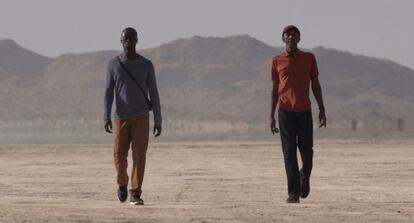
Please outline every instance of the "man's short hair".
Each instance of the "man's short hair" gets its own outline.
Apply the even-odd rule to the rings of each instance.
[[[131,33],[135,35],[137,38],[137,32],[134,28],[130,27],[126,27],[128,28],[123,29],[122,33],[126,32]]]
[[[283,29],[282,36],[287,32],[291,30],[292,30],[296,31],[299,35],[300,37],[300,32],[298,28],[296,26],[292,25],[289,25],[287,26]]]

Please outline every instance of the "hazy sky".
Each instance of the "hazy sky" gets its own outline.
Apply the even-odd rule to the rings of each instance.
[[[414,60],[412,56],[414,49],[414,0],[305,0],[301,1],[285,0],[152,0],[145,1],[135,0],[42,0],[0,0],[0,39],[11,38],[24,47],[44,55],[54,57],[67,52],[85,52],[109,49],[120,49],[119,38],[121,30],[127,26],[133,26],[138,30],[140,41],[138,47],[142,49],[157,46],[179,38],[188,38],[195,35],[208,36],[224,36],[240,34],[247,34],[273,46],[281,46],[281,31],[286,24],[296,24],[302,32],[300,47],[312,48],[320,45],[374,57],[387,58],[414,69]]]

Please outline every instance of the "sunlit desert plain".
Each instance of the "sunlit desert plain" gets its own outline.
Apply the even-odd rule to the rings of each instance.
[[[414,141],[316,141],[314,148],[315,152],[310,195],[298,204],[286,204],[286,179],[280,144],[276,142],[192,143],[151,143],[147,155],[147,166],[143,189],[144,206],[133,206],[128,203],[120,203],[116,196],[115,170],[113,164],[112,145],[0,145],[0,222],[408,222],[414,222]]]

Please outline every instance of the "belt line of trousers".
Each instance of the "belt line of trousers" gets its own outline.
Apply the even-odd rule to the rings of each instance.
[[[117,176],[117,182],[119,186],[124,186],[128,184],[128,176],[127,169],[128,163],[127,159],[130,146],[131,147],[132,153],[132,165],[130,194],[133,195],[141,196],[142,190],[141,190],[143,182],[145,169],[147,146],[148,148],[149,128],[149,114],[148,113],[125,120],[114,120],[115,139],[114,146],[114,160]]]
[[[313,164],[313,124],[311,111],[297,112],[286,111],[282,107],[278,111],[278,117],[282,148],[284,159],[285,168],[287,176],[288,194],[292,194],[299,195],[300,191],[300,179],[310,178]],[[297,156],[297,147],[299,150],[302,162],[302,167],[299,171]]]

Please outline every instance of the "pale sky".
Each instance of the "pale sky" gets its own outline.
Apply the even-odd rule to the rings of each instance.
[[[285,25],[292,24],[297,25],[302,32],[300,47],[309,48],[320,46],[344,50],[363,55],[389,59],[414,69],[414,60],[412,56],[414,49],[414,0],[282,0],[150,0],[35,0],[0,0],[0,39],[11,38],[22,46],[43,55],[55,57],[68,52],[76,53],[112,49],[120,49],[119,39],[121,30],[128,26],[136,27],[140,40],[138,49],[154,47],[179,38],[189,38],[195,35],[206,36],[225,36],[241,34],[247,34],[272,46],[282,46],[281,31]]]

